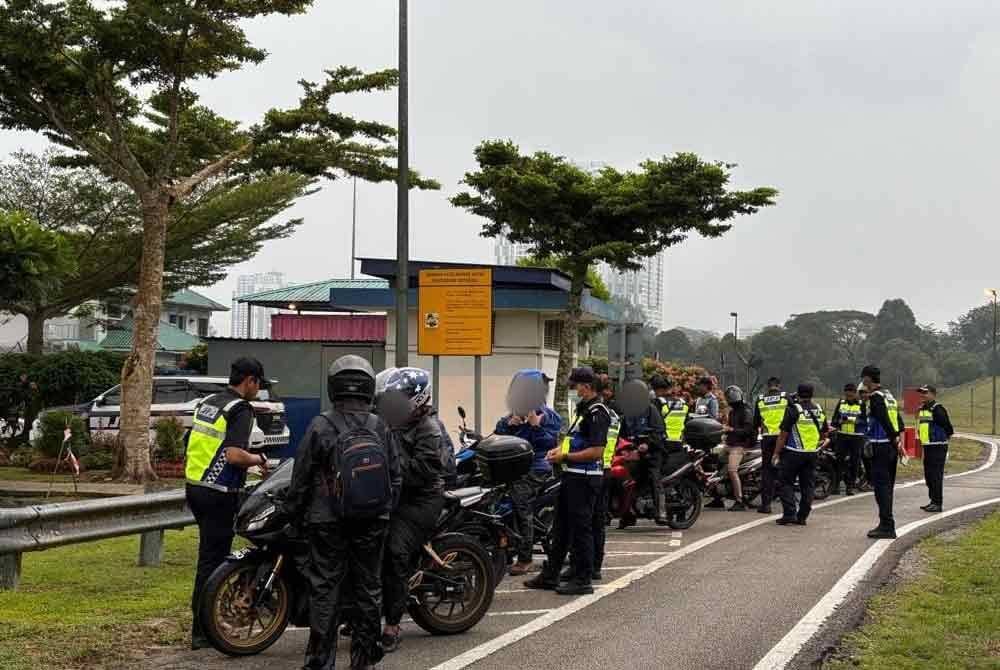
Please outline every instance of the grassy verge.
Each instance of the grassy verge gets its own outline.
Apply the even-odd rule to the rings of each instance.
[[[183,642],[190,619],[188,611],[197,545],[197,529],[167,532],[164,563],[158,568],[136,567],[139,540],[138,536],[84,544],[24,555],[21,587],[17,592],[0,592],[0,667],[9,670],[131,667],[132,651]]]
[[[856,668],[868,670],[934,670],[945,668],[980,670],[1000,668],[1000,553],[1000,514],[995,513],[955,539],[929,538],[917,547],[927,568],[922,576],[874,599],[869,608],[868,623],[847,638],[843,656],[824,664],[825,670],[846,670]]]
[[[10,467],[0,468],[0,480],[5,481],[49,482],[52,477],[51,473],[44,473],[32,472],[26,468]],[[110,475],[109,471],[85,472],[79,481],[100,481]],[[55,476],[54,481],[60,483],[72,483],[72,475],[61,472]]]
[[[946,467],[946,474],[950,474],[965,471],[976,467],[982,457],[984,451],[987,447],[978,441],[962,438],[954,438],[949,445],[949,455]],[[912,459],[905,467],[901,462],[896,473],[898,479],[923,478],[923,461],[916,459]]]

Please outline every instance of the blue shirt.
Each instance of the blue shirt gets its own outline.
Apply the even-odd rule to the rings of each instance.
[[[551,472],[551,466],[545,459],[548,452],[557,446],[558,439],[562,426],[562,417],[551,408],[544,406],[539,410],[543,413],[542,422],[537,428],[525,422],[518,426],[509,425],[509,417],[502,418],[497,424],[495,433],[499,435],[509,435],[518,437],[527,441],[532,445],[534,456],[532,471],[539,473],[547,473]]]

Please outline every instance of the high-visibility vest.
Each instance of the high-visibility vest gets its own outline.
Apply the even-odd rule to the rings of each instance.
[[[872,398],[876,395],[881,395],[885,403],[889,421],[895,433],[899,432],[901,423],[898,403],[889,391],[882,389],[872,392]],[[867,411],[867,418],[866,433],[870,442],[875,443],[883,443],[888,442],[888,437],[881,425],[874,417],[871,412],[871,399],[869,399]]]
[[[683,399],[663,399],[661,413],[664,420],[666,432],[666,441],[681,442],[683,439],[683,432],[690,410],[688,405]]]
[[[617,414],[602,403],[598,402],[587,407],[585,411],[590,412],[596,407],[600,407],[607,411],[611,419],[607,438],[601,460],[590,463],[565,463],[566,471],[578,474],[603,474],[603,467],[610,467],[609,452],[612,459],[617,443],[620,424]],[[560,449],[563,454],[568,454],[588,448],[593,445],[587,445],[579,432],[579,425],[583,417],[578,415],[570,429],[569,433],[563,438]]]
[[[185,460],[185,476],[188,483],[223,491],[232,491],[242,487],[244,474],[237,478],[233,478],[232,467],[228,468],[222,448],[228,426],[228,420],[233,409],[238,405],[247,401],[240,398],[233,399],[229,394],[218,393],[205,398],[196,410],[187,445]]]
[[[792,442],[785,446],[791,450],[810,453],[817,451],[822,438],[820,428],[826,420],[822,408],[815,404],[811,409],[806,409],[800,404],[796,403],[794,406],[799,414],[793,429]]]
[[[919,412],[919,437],[920,441],[923,446],[948,444],[948,437],[944,429],[933,422],[933,411],[937,403],[935,402],[928,407],[921,408]]]
[[[780,432],[780,427],[789,403],[787,396],[783,391],[776,395],[762,396],[758,399],[758,410],[762,418],[764,436],[777,436]]]
[[[862,414],[862,406],[860,401],[850,402],[846,400],[841,400],[839,404],[839,413],[842,419],[839,431],[845,434],[857,434],[858,421]]]

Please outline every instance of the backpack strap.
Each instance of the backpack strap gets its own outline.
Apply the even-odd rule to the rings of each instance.
[[[349,429],[345,420],[341,413],[335,410],[330,410],[329,412],[325,412],[320,415],[321,416],[328,421],[338,434],[342,434],[348,431]]]

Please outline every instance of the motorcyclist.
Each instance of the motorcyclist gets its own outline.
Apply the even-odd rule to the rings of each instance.
[[[499,435],[512,435],[524,439],[532,445],[534,456],[531,472],[511,484],[510,491],[517,533],[521,536],[517,547],[517,562],[509,569],[512,576],[525,575],[533,562],[533,507],[538,491],[551,474],[551,466],[546,459],[547,452],[556,447],[563,419],[551,408],[545,404],[550,378],[539,369],[526,369],[515,373],[510,391],[522,395],[533,395],[532,391],[538,389],[537,398],[528,402],[532,405],[540,400],[541,404],[520,415],[521,408],[512,408],[512,412],[498,421],[494,432]],[[517,388],[526,384],[536,388]],[[511,399],[511,405],[518,405],[518,401]]]
[[[368,362],[357,356],[347,355],[334,362],[328,371],[328,394],[333,405],[332,409],[313,419],[299,445],[287,497],[281,509],[290,519],[303,519],[310,549],[302,567],[310,586],[310,633],[303,670],[333,670],[336,658],[337,632],[342,588],[349,591],[359,613],[352,622],[351,668],[368,668],[379,662],[383,654],[379,636],[381,589],[380,565],[369,557],[382,555],[391,511],[399,499],[401,482],[399,453],[394,439],[386,424],[371,412],[375,383],[375,374]],[[338,513],[334,494],[329,483],[335,475],[338,448],[343,453],[339,437],[360,428],[369,429],[385,450],[393,498],[370,518],[349,518]]]
[[[384,615],[385,621],[381,643],[387,653],[395,651],[400,646],[400,622],[406,607],[408,595],[408,583],[413,571],[413,564],[421,546],[430,539],[444,504],[443,491],[442,434],[441,425],[431,410],[431,378],[427,370],[404,366],[387,375],[379,409],[391,425],[399,447],[402,486],[399,505],[392,516],[383,564]]]
[[[638,449],[646,451],[645,458],[641,461],[646,466],[642,476],[650,479],[655,507],[655,521],[657,525],[668,525],[665,491],[661,482],[663,466],[666,454],[665,440],[666,442],[665,428],[660,401],[653,399],[642,414],[635,416],[624,415],[621,419],[620,437],[629,440],[643,439]],[[619,524],[620,530],[636,524],[636,520],[630,511],[623,511]]]
[[[441,449],[441,457],[444,470],[443,475],[445,490],[455,488],[457,479],[455,451],[454,443],[447,429],[436,410],[430,411],[439,426],[442,438]],[[389,378],[399,368],[391,367],[376,374],[375,393],[375,401],[377,410],[379,400],[385,392],[386,383]]]
[[[743,499],[742,483],[739,474],[739,467],[742,462],[746,449],[754,447],[756,431],[754,424],[753,410],[745,401],[744,393],[740,387],[733,385],[725,389],[725,397],[729,407],[729,411],[724,429],[727,460],[727,468],[735,500],[734,504],[730,507],[730,511],[747,511]]]

